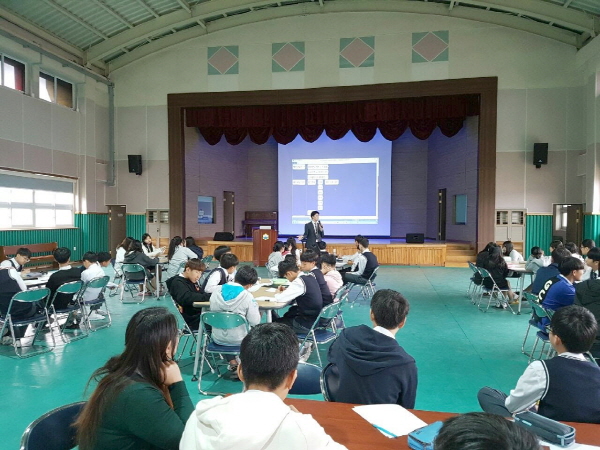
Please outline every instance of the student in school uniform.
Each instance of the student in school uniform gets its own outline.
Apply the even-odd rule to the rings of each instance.
[[[31,256],[31,252],[28,248],[22,247],[17,250],[17,251],[14,257],[3,261],[0,264],[0,268],[11,268],[15,269],[18,273],[28,273],[30,269],[24,269],[23,265],[30,261]]]
[[[531,292],[536,295],[538,294],[548,280],[554,278],[560,274],[559,269],[558,269],[561,262],[565,259],[571,256],[571,253],[561,245],[553,250],[551,254],[551,262],[548,266],[539,268],[536,273],[536,275],[531,287]]]
[[[312,274],[316,279],[319,285],[319,286],[323,300],[323,306],[327,306],[333,302],[333,298],[323,274],[321,270],[317,266],[319,259],[319,255],[314,250],[309,249],[301,254],[300,261],[300,268],[303,272]]]
[[[125,256],[129,250],[129,248],[134,239],[131,237],[126,237],[119,245],[116,249],[115,263],[114,265],[115,275],[120,276],[122,275],[121,267],[124,261]]]
[[[197,258],[200,260],[204,257],[204,252],[202,248],[197,245],[194,238],[190,236],[189,236],[185,238],[186,247],[195,253]]]
[[[321,255],[321,271],[322,271],[330,293],[334,298],[336,293],[343,284],[342,275],[336,270],[336,256],[332,254],[326,253]]]
[[[514,262],[519,263],[524,262],[524,258],[514,247],[512,241],[505,241],[502,246],[503,254],[504,258],[509,258],[510,262]]]
[[[0,313],[4,316],[6,315],[12,298],[16,293],[27,290],[27,287],[18,272],[13,267],[7,268],[3,266],[0,270]],[[12,317],[16,320],[23,320],[35,316],[39,310],[43,308],[43,304],[39,301],[34,303],[15,303],[12,307]],[[4,335],[0,341],[2,345],[11,345],[13,342],[13,336],[10,335],[10,328],[7,327]],[[28,326],[21,327],[14,327],[14,338],[18,339],[24,336]]]
[[[104,270],[98,261],[98,255],[93,252],[86,252],[82,258],[83,267],[86,269],[81,274],[81,279],[84,285],[92,280],[106,276]],[[83,301],[89,301],[97,299],[102,289],[100,288],[86,288],[83,297]],[[104,315],[98,307],[91,307],[93,308],[88,316],[88,319],[93,321],[98,320],[104,320]]]
[[[278,270],[278,265],[284,258],[284,243],[281,241],[276,241],[274,245],[272,253],[269,255],[266,266],[269,270],[269,275],[276,277],[280,276],[279,275]]]
[[[216,290],[217,286],[223,285],[233,280],[235,275],[236,268],[239,264],[238,257],[231,253],[224,253],[219,258],[219,266],[211,271],[204,281],[202,288],[204,292],[211,294]]]
[[[163,253],[165,249],[164,247],[156,248],[153,246],[151,234],[145,233],[142,237],[142,247],[145,254],[151,258],[156,257]]]
[[[252,328],[241,344],[240,363],[237,369],[239,378],[244,382],[243,392],[226,397],[219,396],[200,401],[187,422],[180,444],[179,450],[218,450],[233,449],[256,450],[342,450],[346,448],[334,441],[312,417],[283,402],[297,377],[298,353],[298,340],[290,328],[278,323],[266,323]]]
[[[582,256],[586,256],[591,248],[597,247],[596,246],[595,241],[591,239],[586,239],[582,241],[580,248],[580,253]]]
[[[184,241],[180,236],[175,236],[170,242],[168,253],[168,259],[169,261],[166,273],[166,278],[168,279],[178,274],[181,265],[190,259],[198,257],[194,252],[183,245]]]

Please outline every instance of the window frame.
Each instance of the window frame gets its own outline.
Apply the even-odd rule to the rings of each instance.
[[[12,90],[13,91],[20,92],[24,94],[28,94],[28,67],[26,62],[18,58],[16,58],[0,50],[0,87]],[[23,65],[23,90],[12,88],[6,85],[5,86],[4,63],[5,57]]]
[[[77,110],[76,91],[76,84],[62,77],[55,74],[51,71],[49,71],[40,68],[38,75],[38,99],[67,108],[73,110]],[[53,90],[54,100],[49,100],[42,98],[39,91],[40,85],[40,79],[42,78],[42,74],[47,77],[51,77],[53,80]],[[71,86],[71,101],[72,105],[68,106],[58,102],[58,80],[68,84]]]

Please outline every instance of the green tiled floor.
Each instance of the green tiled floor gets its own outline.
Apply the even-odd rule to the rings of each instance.
[[[476,394],[480,387],[487,384],[509,391],[527,365],[527,358],[520,353],[521,343],[530,312],[526,307],[522,316],[515,316],[506,311],[492,309],[486,314],[479,312],[465,296],[470,269],[383,266],[376,281],[378,288],[391,288],[402,292],[412,305],[406,327],[397,334],[397,339],[416,360],[419,372],[419,383],[416,405],[417,409],[463,412],[478,409]],[[0,419],[3,434],[1,448],[16,449],[22,432],[31,421],[52,408],[86,398],[84,389],[91,373],[110,357],[122,349],[126,324],[133,313],[144,307],[162,305],[172,308],[171,300],[148,299],[143,305],[128,304],[123,306],[115,296],[108,301],[114,321],[112,327],[94,333],[88,338],[65,346],[61,344],[51,353],[24,360],[20,360],[10,357],[12,348],[0,347],[1,400]],[[369,312],[368,306],[343,307],[346,324],[350,326],[368,322]],[[185,357],[180,363],[194,403],[202,398],[191,378],[193,359]],[[227,381],[220,385],[231,392],[240,391],[240,383]],[[310,361],[315,362],[317,357],[313,354]]]

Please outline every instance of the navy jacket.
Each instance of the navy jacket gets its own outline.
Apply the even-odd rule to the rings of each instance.
[[[531,292],[537,295],[543,287],[546,282],[551,279],[557,277],[560,273],[558,269],[558,264],[553,263],[548,266],[539,268],[537,272],[534,280],[532,286]]]
[[[398,404],[406,408],[414,408],[417,388],[417,369],[415,361],[395,340],[365,325],[360,325],[355,327],[345,328],[331,346],[328,353],[328,360],[336,366],[339,377],[339,390],[332,394],[334,401],[361,404]]]

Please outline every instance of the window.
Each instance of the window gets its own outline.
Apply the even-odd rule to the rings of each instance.
[[[74,108],[73,97],[73,84],[40,71],[39,76],[39,98],[50,102],[59,104],[70,108]]]
[[[25,64],[24,64],[4,55],[0,55],[0,84],[6,87],[24,92],[25,90]]]
[[[0,228],[43,228],[72,227],[74,222],[74,181],[50,176],[28,176],[14,175],[8,172],[0,171]]]

